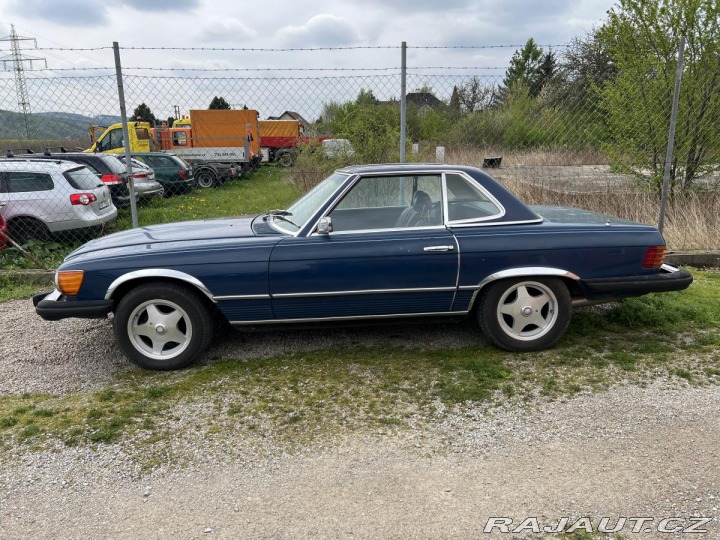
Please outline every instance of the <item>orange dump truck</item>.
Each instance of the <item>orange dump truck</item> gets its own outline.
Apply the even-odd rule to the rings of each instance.
[[[318,144],[325,138],[321,137],[306,137],[302,135],[302,127],[300,121],[296,120],[259,120],[260,144],[263,161],[275,162],[284,167],[288,167],[294,164],[296,156],[296,145],[303,143],[313,143]]]
[[[258,112],[253,110],[190,110],[190,124],[179,127],[152,127],[146,122],[128,122],[128,127],[131,152],[165,151],[178,156],[192,165],[194,174],[200,187],[208,187],[219,183],[236,170],[244,170],[258,164],[262,158],[258,130]],[[122,125],[118,123],[107,128],[88,151],[124,153],[124,143],[122,135]]]

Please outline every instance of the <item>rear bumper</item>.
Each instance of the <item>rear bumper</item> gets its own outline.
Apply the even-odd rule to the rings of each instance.
[[[639,296],[650,293],[659,292],[666,292],[683,290],[689,287],[693,280],[692,276],[689,272],[667,265],[663,265],[661,273],[649,275],[591,279],[584,279],[580,281],[586,292],[587,300],[593,300],[607,298],[619,298]]]
[[[50,293],[41,293],[33,297],[33,302],[35,309],[39,316],[45,320],[54,321],[69,318],[105,318],[112,310],[115,303],[111,300],[97,300],[85,301],[75,300],[69,301],[58,291],[56,290]]]

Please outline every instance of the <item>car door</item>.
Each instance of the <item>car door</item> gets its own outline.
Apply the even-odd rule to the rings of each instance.
[[[445,313],[450,312],[456,290],[460,255],[454,237],[443,224],[442,183],[439,173],[413,176],[369,176],[358,179],[344,197],[325,214],[333,221],[333,232],[324,236],[313,232],[306,236],[288,237],[279,242],[270,257],[269,282],[275,319],[286,320],[329,318],[356,318]]]

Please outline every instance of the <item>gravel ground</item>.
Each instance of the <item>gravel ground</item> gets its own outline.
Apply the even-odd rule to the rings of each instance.
[[[117,349],[111,321],[90,319],[68,319],[52,322],[44,321],[37,316],[30,300],[15,300],[0,304],[0,394],[21,394],[27,392],[62,394],[78,391],[88,391],[102,387],[113,379],[115,374],[137,370]],[[206,363],[215,358],[249,359],[335,346],[391,344],[397,345],[421,342],[428,347],[457,347],[477,344],[482,338],[478,326],[471,321],[462,323],[446,325],[414,325],[399,326],[385,325],[361,328],[327,329],[320,331],[294,330],[243,333],[227,330],[217,337],[205,356]]]
[[[149,474],[141,474],[133,457],[122,445],[63,447],[0,458],[0,538],[465,538],[481,536],[488,517],[511,517],[516,527],[524,518],[537,517],[541,526],[552,526],[558,517],[630,517],[653,516],[655,526],[661,518],[703,516],[715,518],[702,538],[718,538],[720,513],[720,386],[694,387],[660,380],[646,387],[618,386],[604,392],[550,402],[492,408],[480,407],[445,412],[443,423],[427,428],[390,429],[375,433],[350,433],[320,447],[307,447],[291,453],[253,454],[253,446],[228,434],[224,445],[198,438],[193,445],[194,460],[180,467],[169,463]],[[66,321],[47,324],[35,316],[28,300],[0,303],[0,393],[36,392],[65,393],[99,388],[112,380],[115,373],[134,369],[115,351],[109,321]],[[244,358],[336,345],[388,343],[411,344],[419,339],[443,347],[477,343],[479,336],[473,324],[452,327],[429,326],[339,330],[322,334],[303,332],[235,335],[214,344],[208,356]],[[632,538],[669,538],[684,536],[654,532],[632,534],[628,523],[622,535]],[[180,408],[179,417],[193,412]]]

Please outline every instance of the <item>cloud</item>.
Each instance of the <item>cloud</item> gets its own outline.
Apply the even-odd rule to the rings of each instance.
[[[239,20],[230,18],[220,21],[212,21],[206,25],[199,35],[199,39],[204,42],[226,42],[230,45],[236,42],[242,42],[257,37],[257,31],[247,26]]]
[[[285,46],[292,47],[326,47],[350,45],[359,41],[359,37],[354,27],[344,19],[330,14],[321,14],[311,17],[303,26],[294,26],[290,25],[279,29],[276,34],[278,41]]]
[[[170,11],[182,11],[199,7],[199,0],[123,0],[121,3],[141,11],[165,12]]]
[[[10,7],[9,11],[26,19],[39,19],[70,26],[90,26],[107,23],[108,21],[106,3],[98,0],[65,0],[61,2],[57,0],[16,0]]]

